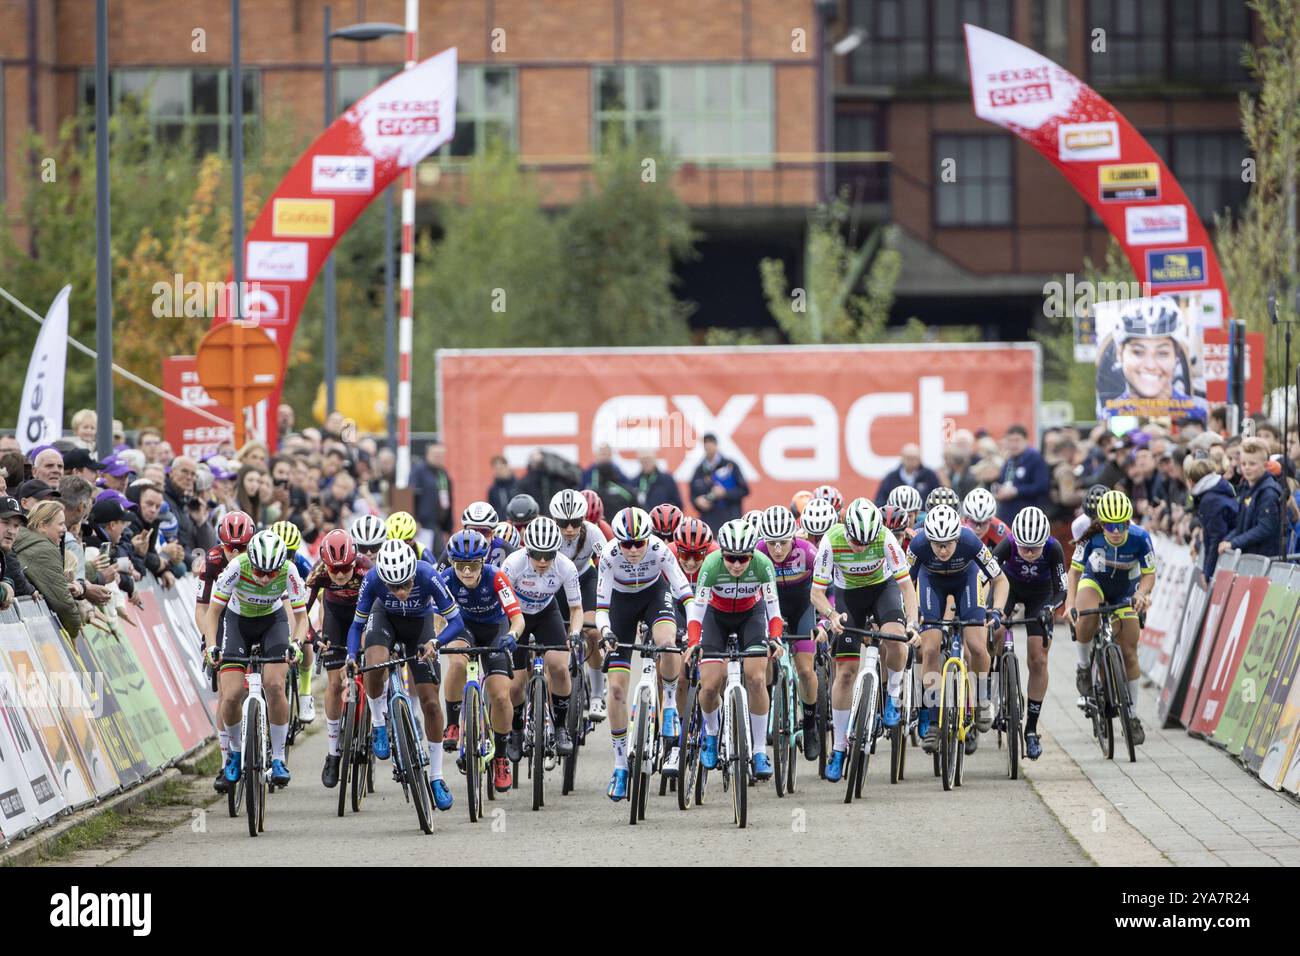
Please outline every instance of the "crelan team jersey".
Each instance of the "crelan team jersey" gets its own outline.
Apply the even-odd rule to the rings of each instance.
[[[702,623],[707,609],[726,614],[743,614],[754,610],[761,596],[768,621],[769,636],[780,637],[783,625],[776,587],[776,578],[771,559],[759,552],[755,552],[744,571],[737,575],[730,573],[724,563],[722,551],[710,553],[701,566],[694,600],[687,610],[689,639],[694,643],[699,641],[702,631]]]
[[[232,560],[221,574],[214,587],[213,602],[223,607],[229,607],[242,617],[253,618],[266,616],[281,608],[283,598],[288,598],[290,606],[296,611],[306,604],[306,591],[295,567],[288,561],[284,562],[274,576],[264,584],[253,580],[251,564],[247,554],[240,554],[237,560]]]
[[[833,526],[822,539],[817,553],[813,571],[813,586],[825,588],[834,583],[847,590],[877,585],[891,577],[900,581],[908,576],[908,562],[894,535],[886,528],[882,527],[875,540],[861,549],[855,549],[849,542],[845,526],[841,523]]]

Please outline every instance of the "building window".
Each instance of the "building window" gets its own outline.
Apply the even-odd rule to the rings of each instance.
[[[1012,222],[1012,140],[1008,135],[996,134],[975,134],[937,135],[934,140],[933,200],[934,220],[937,226],[1006,226]]]
[[[968,70],[962,23],[971,23],[1004,35],[1012,33],[1012,0],[851,0],[849,28],[862,27],[868,38],[849,55],[848,74],[850,84],[899,86],[930,80],[968,82]]]
[[[1104,31],[1105,49],[1095,52],[1089,42],[1089,81],[1096,87],[1150,83],[1245,84],[1249,78],[1241,61],[1242,47],[1250,38],[1250,14],[1245,4],[1235,0],[1153,0],[1136,4],[1128,0],[1089,0],[1087,30],[1089,38],[1098,30]]]
[[[1055,63],[1064,64],[1068,57],[1068,9],[1067,0],[1035,0],[1032,9],[1032,41],[1034,48]]]
[[[158,138],[165,142],[180,143],[190,136],[198,152],[229,152],[232,117],[231,79],[229,70],[177,69],[120,69],[109,73],[110,115],[125,106],[136,109],[148,117]],[[243,72],[243,105],[246,142],[256,126],[260,105],[260,75],[256,69]],[[88,111],[87,128],[92,130],[96,91],[93,69],[80,72],[81,102]]]
[[[616,137],[628,142],[640,139],[670,151],[679,159],[706,165],[771,167],[774,144],[773,99],[773,71],[770,64],[738,65],[604,66],[594,70],[594,148],[599,152]]]
[[[850,201],[882,202],[888,199],[887,180],[889,164],[881,162],[874,163],[846,161],[835,164],[835,176],[837,192],[848,189]],[[872,152],[885,150],[883,113],[840,113],[835,116],[835,152]]]

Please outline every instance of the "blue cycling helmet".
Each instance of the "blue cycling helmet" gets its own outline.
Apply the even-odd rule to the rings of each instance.
[[[448,546],[448,555],[452,561],[472,561],[483,560],[488,556],[489,546],[487,541],[481,533],[475,530],[463,530],[453,535]]]

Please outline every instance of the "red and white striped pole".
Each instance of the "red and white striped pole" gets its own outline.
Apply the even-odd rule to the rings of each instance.
[[[410,451],[411,377],[413,334],[413,288],[415,200],[415,169],[413,165],[404,172],[401,201],[400,303],[398,333],[399,343],[397,405],[397,440],[395,482],[398,489],[408,488],[411,462]],[[418,0],[406,0],[406,70],[416,66],[418,33]]]

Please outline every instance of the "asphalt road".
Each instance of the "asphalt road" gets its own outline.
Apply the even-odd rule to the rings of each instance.
[[[673,793],[659,798],[656,777],[644,822],[629,827],[627,803],[613,804],[604,794],[613,763],[607,723],[590,736],[580,762],[576,793],[561,797],[558,770],[548,778],[547,806],[534,813],[527,781],[487,806],[488,818],[471,824],[465,806],[465,784],[450,758],[445,765],[456,803],[448,812],[435,814],[432,836],[419,832],[414,807],[405,803],[386,762],[378,765],[375,788],[359,814],[336,815],[337,791],[325,789],[318,780],[328,741],[322,727],[302,740],[288,755],[294,782],[269,800],[264,834],[250,839],[245,818],[229,818],[224,800],[114,861],[112,865],[143,866],[214,865],[244,866],[321,864],[422,865],[456,860],[483,864],[604,865],[636,862],[709,865],[754,863],[885,865],[1013,864],[1018,866],[1090,864],[1088,857],[1025,780],[1007,780],[1004,758],[989,735],[982,738],[980,752],[967,759],[964,787],[945,793],[921,750],[909,753],[909,777],[895,786],[889,783],[887,759],[873,759],[862,800],[845,806],[842,786],[817,779],[815,763],[801,763],[797,793],[779,799],[771,782],[751,788],[749,827],[742,831],[734,826],[729,798],[714,775],[704,805],[680,812]]]

